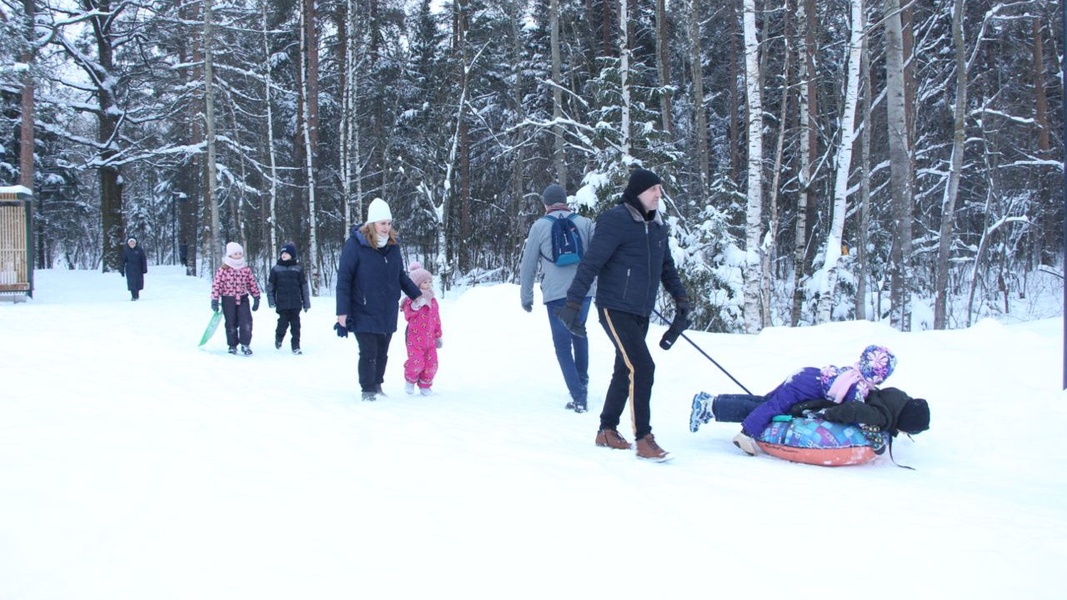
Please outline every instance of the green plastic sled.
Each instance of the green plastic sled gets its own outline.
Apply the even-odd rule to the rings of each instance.
[[[223,317],[223,313],[220,311],[215,311],[208,324],[199,343],[200,348],[203,346],[209,341],[216,331]]]

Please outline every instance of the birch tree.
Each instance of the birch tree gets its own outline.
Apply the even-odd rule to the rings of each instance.
[[[760,258],[759,254],[762,211],[762,134],[763,118],[759,44],[755,18],[755,0],[743,0],[743,24],[745,67],[745,84],[747,104],[748,138],[746,234],[746,247],[744,271],[744,312],[746,333],[757,333],[762,325],[760,306]]]
[[[823,251],[824,260],[819,277],[818,322],[830,322],[842,243],[842,234],[847,207],[848,183],[856,134],[854,122],[858,98],[865,23],[863,0],[851,0],[851,21],[844,100],[840,121],[839,144],[836,154],[832,220]]]

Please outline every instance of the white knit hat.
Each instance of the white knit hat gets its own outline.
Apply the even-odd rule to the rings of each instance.
[[[226,244],[225,256],[230,256],[240,251],[243,255],[243,247],[239,243],[235,242],[230,242]]]
[[[390,209],[387,203],[380,198],[375,198],[370,204],[367,211],[367,224],[385,220],[392,220],[392,217]]]

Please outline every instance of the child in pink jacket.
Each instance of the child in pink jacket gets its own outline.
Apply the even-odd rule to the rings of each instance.
[[[404,297],[401,306],[407,323],[406,338],[407,359],[404,364],[405,389],[408,394],[414,394],[416,384],[423,396],[431,396],[433,380],[438,368],[437,349],[442,346],[442,335],[441,322],[438,304],[434,296],[432,286],[433,275],[417,261],[413,261],[408,268],[410,278],[422,291],[422,295],[414,300]]]
[[[217,271],[214,277],[211,290],[211,309],[217,313],[221,305],[225,320],[225,331],[230,354],[237,354],[237,346],[240,344],[242,354],[246,356],[253,354],[250,348],[253,321],[251,312],[258,310],[261,293],[253,273],[246,263],[241,245],[235,242],[228,242],[226,248],[223,264]],[[249,307],[249,296],[253,298]]]

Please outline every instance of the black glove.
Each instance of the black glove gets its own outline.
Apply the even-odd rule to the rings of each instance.
[[[219,308],[219,300],[217,299],[212,299],[211,302],[211,308],[213,312],[218,312]]]
[[[258,297],[253,297],[252,311],[257,311],[259,307],[260,303],[260,298]]]
[[[581,304],[569,300],[564,306],[556,311],[555,315],[565,326],[572,334],[578,337],[586,337],[586,331],[584,323],[579,322],[579,317],[581,309]]]
[[[676,314],[668,329],[664,334],[659,344],[662,349],[669,350],[689,325],[688,315],[690,310],[690,305],[686,298],[676,300]]]
[[[436,338],[435,345],[436,349],[440,349],[443,347],[443,343],[442,338]]]
[[[335,323],[334,328],[339,338],[344,338],[348,337],[348,328],[343,326],[339,323]]]
[[[525,311],[529,313],[532,312],[532,302],[522,302],[522,307]]]

